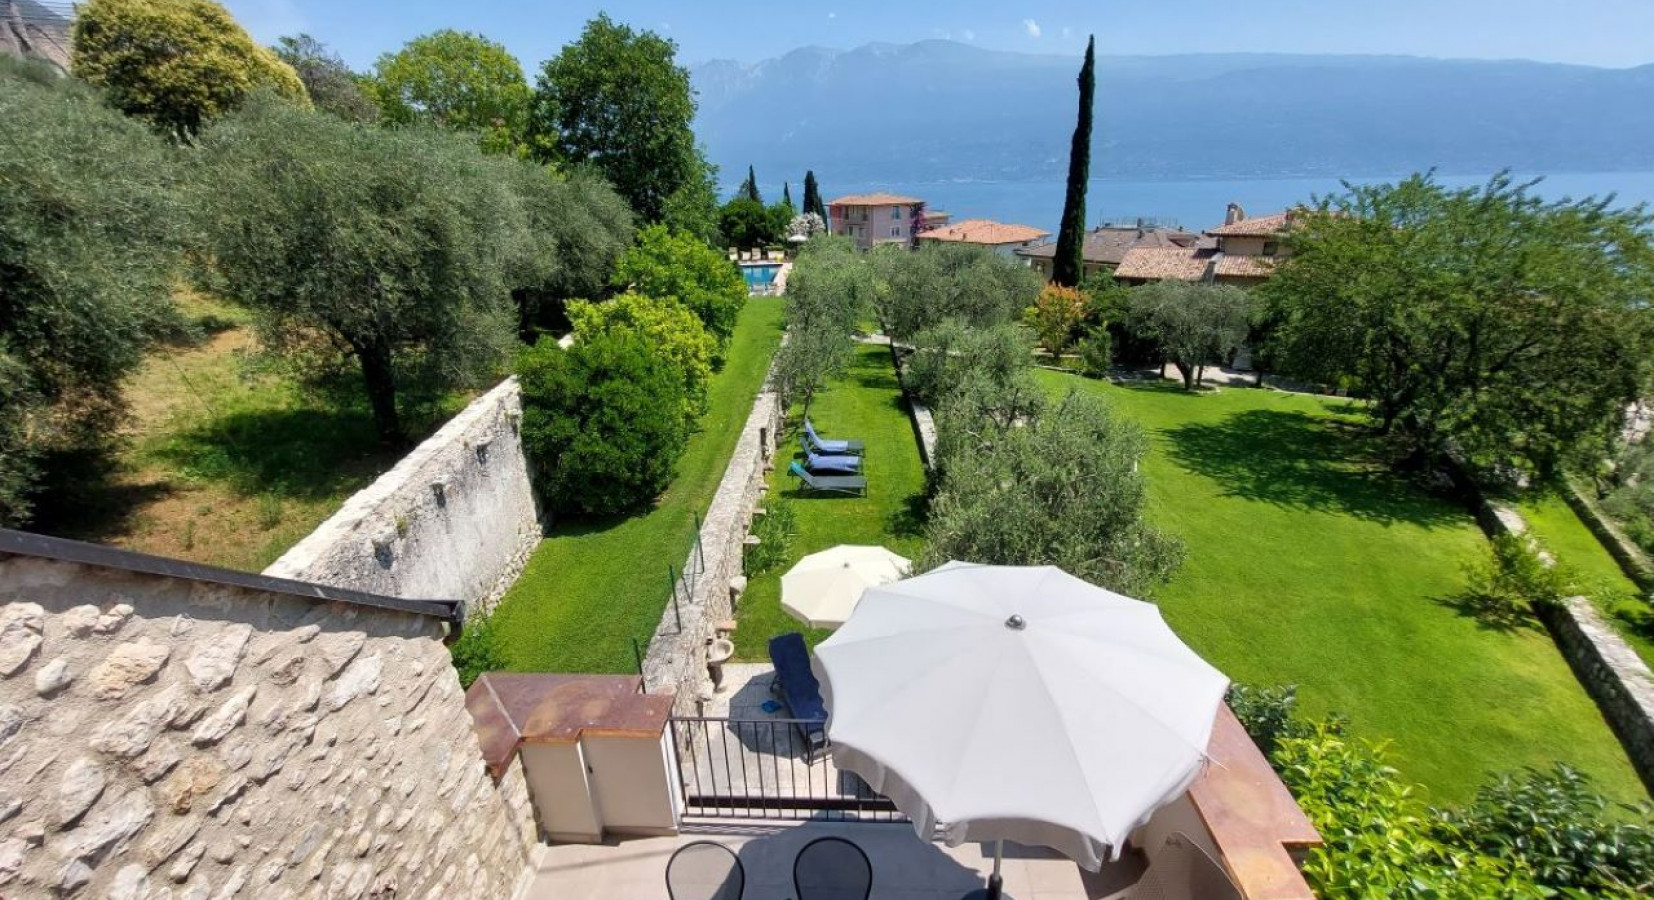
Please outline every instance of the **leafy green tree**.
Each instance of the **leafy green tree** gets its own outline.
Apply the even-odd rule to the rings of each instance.
[[[362,89],[361,80],[341,59],[324,44],[307,34],[280,38],[274,51],[283,62],[292,67],[315,107],[349,121],[368,123],[376,122],[380,114],[378,106]]]
[[[1085,235],[1085,205],[1089,176],[1094,107],[1095,77],[1094,37],[1089,37],[1083,65],[1078,78],[1079,102],[1076,126],[1072,138],[1064,207],[1053,262],[1053,281],[1062,287],[1077,287],[1083,275],[1083,247]]]
[[[913,253],[894,246],[878,248],[867,256],[883,284],[873,307],[884,332],[899,341],[906,341],[925,328],[953,317],[978,328],[1016,321],[1037,296],[1044,283],[1038,272],[981,247],[945,242],[930,242]]]
[[[770,210],[757,201],[738,195],[723,206],[719,214],[719,229],[724,238],[733,245],[742,248],[757,248],[766,246],[777,240],[773,228],[774,222]]]
[[[705,412],[716,342],[690,310],[672,298],[653,298],[634,293],[625,293],[603,302],[576,301],[570,304],[569,314],[576,343],[590,340],[599,333],[617,330],[633,332],[648,341],[680,373],[686,421],[692,421]]]
[[[1283,374],[1343,387],[1372,401],[1364,407],[1379,431],[1394,438],[1408,464],[1431,464],[1456,450],[1483,471],[1549,472],[1583,450],[1602,451],[1627,406],[1648,383],[1651,349],[1647,299],[1654,294],[1654,219],[1644,207],[1613,211],[1607,198],[1548,203],[1501,174],[1482,187],[1449,191],[1426,174],[1391,185],[1355,186],[1299,218],[1288,239],[1291,253],[1259,289],[1274,322],[1270,356]]]
[[[122,410],[121,380],[137,367],[149,342],[177,325],[170,289],[180,267],[179,206],[172,184],[177,161],[167,143],[143,125],[106,106],[102,97],[82,84],[9,59],[0,59],[0,206],[0,524],[16,526],[29,519],[32,499],[54,471],[53,459],[107,449]]]
[[[748,200],[760,205],[764,204],[756,181],[755,170],[750,164],[748,174],[736,193],[736,198]]]
[[[790,191],[790,182],[784,182],[784,188],[782,202],[785,206],[793,208],[794,215],[797,213]]]
[[[687,69],[675,62],[676,44],[650,31],[637,32],[601,14],[587,24],[580,38],[544,64],[537,86],[532,121],[536,148],[560,163],[594,165],[628,201],[644,222],[661,222],[670,199],[686,184],[703,176],[702,165],[690,126],[696,109]]]
[[[1089,315],[1089,299],[1082,291],[1053,283],[1042,289],[1026,316],[1029,324],[1038,336],[1041,343],[1053,357],[1059,357],[1072,345]]]
[[[657,298],[674,298],[695,313],[722,348],[732,334],[747,293],[745,282],[738,270],[723,254],[690,235],[672,232],[662,225],[651,225],[639,231],[636,244],[619,259],[612,281],[614,286]]]
[[[928,545],[917,566],[921,572],[951,559],[1005,565],[1054,565],[1094,584],[1142,598],[1174,572],[1183,558],[1181,544],[1144,522],[1145,488],[1138,466],[1147,442],[1137,427],[1113,415],[1099,397],[1072,390],[1066,397],[1021,427],[997,428],[960,410],[940,414],[938,430],[960,430],[945,462],[926,531]]]
[[[906,387],[918,398],[927,404],[938,405],[945,401],[949,393],[966,382],[968,375],[979,375],[997,386],[1008,383],[1031,364],[1030,341],[1025,331],[1016,324],[1008,323],[985,327],[974,327],[956,319],[950,319],[922,331],[913,337],[913,352],[906,359]]]
[[[581,169],[565,174],[525,161],[496,157],[491,160],[500,170],[499,178],[515,192],[526,218],[526,241],[506,246],[513,251],[505,259],[518,319],[518,336],[526,343],[533,343],[544,330],[560,330],[566,323],[566,303],[572,299],[600,297],[605,294],[616,262],[631,244],[633,236],[632,214],[624,200],[597,175]]]
[[[819,216],[825,221],[827,217],[826,211],[813,170],[806,172],[804,184],[803,213],[814,213]]]
[[[1205,365],[1219,362],[1241,346],[1247,336],[1251,310],[1251,299],[1243,289],[1230,285],[1214,285],[1176,281],[1161,281],[1131,290],[1129,315],[1131,327],[1141,337],[1155,342],[1177,369],[1186,388],[1191,390],[1202,383]]]
[[[789,202],[784,200],[766,208],[767,229],[770,237],[770,243],[778,243],[785,239],[788,227],[797,214],[797,210]]]
[[[523,395],[522,441],[546,504],[557,512],[602,515],[627,512],[647,505],[670,484],[686,438],[681,372],[644,336],[629,329],[610,329],[563,350],[547,337],[521,354],[518,365]]]
[[[418,127],[379,131],[274,103],[254,103],[202,133],[196,206],[215,285],[254,310],[261,339],[271,349],[311,360],[322,350],[353,360],[361,369],[373,414],[384,441],[398,444],[403,437],[396,401],[400,390],[410,384],[433,390],[477,384],[499,372],[512,339],[511,261],[529,240],[520,201],[469,138]]]
[[[126,113],[150,121],[163,130],[182,138],[191,137],[212,119],[235,108],[260,87],[300,103],[307,103],[304,87],[296,73],[272,51],[256,44],[222,6],[210,0],[90,0],[77,10],[72,33],[72,70],[77,77],[106,90],[109,102]]]
[[[806,416],[818,391],[832,378],[843,371],[853,353],[855,326],[868,309],[874,287],[872,270],[858,261],[848,242],[820,239],[807,243],[800,253],[789,279],[785,310],[788,339],[776,356],[776,381],[783,398],[800,401]]]
[[[446,29],[410,40],[401,50],[380,56],[370,86],[386,123],[400,125],[421,122],[452,130],[475,132],[486,152],[508,154],[527,153],[526,130],[532,95],[519,62],[501,45],[476,34]]]
[[[719,208],[717,194],[717,166],[706,160],[704,150],[697,149],[693,170],[696,174],[679,186],[667,199],[664,206],[661,222],[673,231],[689,234],[711,246],[720,246],[725,240],[720,231]]]

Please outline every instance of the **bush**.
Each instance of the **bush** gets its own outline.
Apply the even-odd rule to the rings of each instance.
[[[1225,700],[1242,725],[1265,756],[1272,756],[1282,739],[1307,737],[1310,729],[1308,725],[1296,717],[1297,705],[1297,685],[1273,686],[1255,686],[1236,683],[1232,685]]]
[[[479,675],[489,672],[506,670],[507,662],[497,634],[494,630],[491,616],[475,615],[467,617],[459,637],[449,648],[462,688],[468,689]]]
[[[0,57],[0,230],[0,526],[25,524],[40,489],[76,480],[60,463],[71,457],[97,456],[111,446],[122,411],[121,380],[138,366],[151,340],[181,326],[170,296],[181,263],[180,208],[172,188],[177,161],[170,147],[146,127],[108,107],[99,94],[61,76],[41,77],[39,68]]]
[[[657,298],[674,298],[694,312],[719,343],[720,361],[722,349],[732,334],[747,295],[745,282],[737,268],[723,254],[690,235],[671,232],[664,225],[651,225],[638,233],[637,243],[620,257],[612,281],[614,286]]]
[[[1026,314],[1027,323],[1038,336],[1040,342],[1053,357],[1060,357],[1074,341],[1089,312],[1088,298],[1079,290],[1054,284],[1043,287]]]
[[[540,493],[554,511],[600,515],[627,512],[647,505],[669,485],[686,439],[682,374],[646,337],[633,329],[607,329],[565,351],[546,338],[522,353],[519,360],[524,409],[521,435]]]
[[[626,293],[602,303],[576,301],[568,306],[576,343],[589,340],[599,333],[615,330],[627,330],[642,336],[652,344],[654,351],[671,363],[680,375],[683,391],[685,420],[692,421],[705,411],[708,387],[712,374],[712,358],[717,346],[695,315],[675,300],[650,298],[633,293]]]
[[[750,577],[768,572],[787,559],[797,528],[796,511],[791,502],[783,498],[775,497],[766,501],[765,508],[766,514],[756,520],[752,533],[760,538],[760,543],[747,554],[744,561],[745,574]]]
[[[110,103],[128,114],[146,120],[179,137],[190,137],[211,120],[235,108],[261,87],[308,106],[304,86],[292,67],[281,61],[274,52],[255,43],[222,6],[210,0],[91,0],[79,9],[73,28],[73,74],[108,91]]]
[[[1558,604],[1571,590],[1571,579],[1561,566],[1548,564],[1541,557],[1534,537],[1501,533],[1491,541],[1487,561],[1467,567],[1468,587],[1460,596],[1458,605],[1491,624],[1514,625],[1532,621],[1536,608]]]
[[[1106,326],[1094,326],[1085,332],[1076,347],[1080,356],[1081,373],[1089,377],[1098,378],[1106,376],[1112,366],[1113,348],[1113,337]]]

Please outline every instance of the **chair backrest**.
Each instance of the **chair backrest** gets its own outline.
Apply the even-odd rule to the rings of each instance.
[[[804,425],[804,431],[811,441],[819,443],[820,439],[818,434],[815,430],[811,421],[806,418]]]
[[[771,638],[768,647],[772,663],[788,693],[809,694],[819,694],[819,683],[810,666],[808,650],[801,632],[788,632]]]
[[[741,900],[744,890],[744,869],[737,855],[729,848],[714,841],[695,841],[679,848],[670,858],[666,870],[667,891],[671,900]]]
[[[1179,831],[1169,835],[1159,851],[1153,855],[1148,869],[1130,893],[1132,900],[1244,900],[1244,896],[1221,865],[1191,838]]]
[[[818,838],[805,845],[794,859],[793,877],[797,900],[868,900],[871,892],[873,876],[871,864],[865,852],[858,845],[839,837],[830,836]]]
[[[810,478],[809,474],[798,461],[793,461],[789,466],[789,474],[803,479],[809,482]]]

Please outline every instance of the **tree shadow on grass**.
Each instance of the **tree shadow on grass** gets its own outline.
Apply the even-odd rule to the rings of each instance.
[[[1413,484],[1389,471],[1375,444],[1354,425],[1297,411],[1245,410],[1215,423],[1191,423],[1164,430],[1171,460],[1188,470],[1221,483],[1225,495],[1287,508],[1334,513],[1385,524],[1410,523],[1429,527],[1457,523],[1465,513],[1447,501],[1430,496]]]
[[[321,500],[351,489],[396,459],[400,452],[381,445],[371,417],[363,410],[300,408],[230,412],[174,434],[155,451],[155,455],[173,465],[187,478],[223,483],[242,494],[272,494],[286,499]]]
[[[1431,597],[1433,602],[1453,610],[1461,616],[1474,620],[1480,629],[1501,634],[1511,634],[1527,631],[1544,631],[1543,626],[1535,616],[1528,612],[1516,611],[1490,603],[1486,597],[1472,588],[1468,587],[1451,595]]]

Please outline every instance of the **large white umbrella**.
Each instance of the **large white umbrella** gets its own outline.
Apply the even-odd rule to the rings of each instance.
[[[879,546],[842,545],[803,557],[782,578],[782,606],[791,615],[815,628],[836,628],[842,625],[856,607],[867,589],[893,582],[906,576],[910,565],[909,560]]]
[[[846,624],[817,648],[835,762],[895,802],[926,839],[940,822],[948,845],[991,839],[1052,847],[1095,872],[1159,806],[1180,797],[1199,772],[1228,679],[1181,642],[1154,606],[1094,586],[1053,567],[1003,567],[951,562],[927,574],[869,590]],[[990,893],[998,888],[997,855]]]

